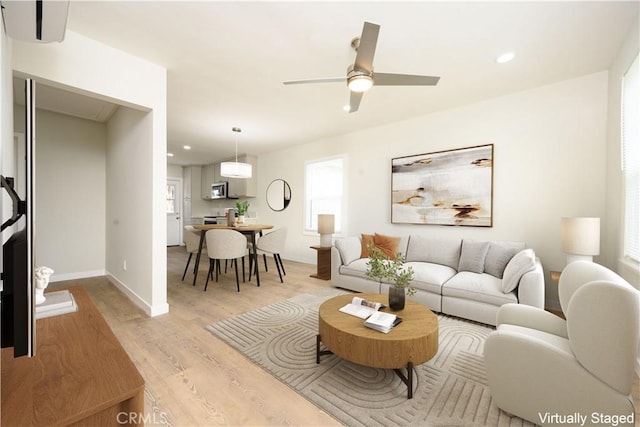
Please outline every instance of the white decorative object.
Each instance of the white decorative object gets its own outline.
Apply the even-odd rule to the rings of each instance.
[[[48,285],[50,277],[54,272],[51,268],[44,266],[40,266],[35,269],[36,289],[35,288],[36,298],[36,305],[44,303],[46,299],[44,295],[44,291]]]

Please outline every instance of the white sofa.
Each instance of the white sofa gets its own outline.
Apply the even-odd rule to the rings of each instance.
[[[500,241],[488,242],[465,239],[448,239],[432,238],[419,235],[411,235],[399,238],[397,249],[405,258],[405,265],[413,267],[414,275],[411,285],[418,291],[410,298],[425,305],[432,310],[492,325],[496,325],[496,312],[500,306],[510,303],[521,303],[544,309],[544,278],[542,266],[531,249],[525,250],[525,243]],[[333,286],[359,292],[376,293],[387,293],[389,285],[368,279],[366,275],[368,258],[362,258],[362,239],[359,235],[336,240],[331,254],[332,282]]]

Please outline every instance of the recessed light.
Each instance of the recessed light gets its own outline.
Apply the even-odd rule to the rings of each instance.
[[[496,62],[501,63],[505,63],[509,62],[514,59],[515,55],[513,52],[506,52],[497,57]]]
[[[183,148],[183,149],[188,150],[192,149],[190,148],[192,147],[188,145],[184,145]]]
[[[345,104],[343,107],[343,110],[347,112],[348,112],[352,109],[351,108],[349,104]]]
[[[168,157],[174,157],[174,154],[169,152],[167,154]]]

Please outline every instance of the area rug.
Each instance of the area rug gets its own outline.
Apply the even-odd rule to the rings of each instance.
[[[318,306],[327,299],[346,292],[328,288],[312,293],[304,294],[206,326],[208,330],[347,426],[532,426],[530,422],[503,413],[493,403],[489,391],[483,363],[483,348],[486,337],[494,329],[477,323],[439,314],[439,351],[430,361],[414,368],[414,399],[408,400],[406,386],[392,370],[369,368],[343,360],[334,355],[322,356],[320,364],[316,364],[316,337],[318,325]]]

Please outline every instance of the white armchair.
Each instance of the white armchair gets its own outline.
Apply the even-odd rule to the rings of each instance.
[[[578,261],[568,265],[562,273],[559,284],[559,294],[566,321],[534,307],[505,305],[497,313],[497,330],[488,337],[485,346],[485,362],[491,393],[496,405],[504,411],[541,425],[561,424],[565,416],[578,414],[585,417],[585,425],[596,424],[604,417],[615,417],[622,425],[625,421],[633,425],[634,405],[630,395],[640,336],[640,293],[619,276],[602,266],[590,262]]]

